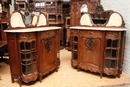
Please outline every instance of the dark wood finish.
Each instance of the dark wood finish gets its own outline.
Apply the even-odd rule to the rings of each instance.
[[[8,49],[9,56],[10,66],[11,75],[12,83],[14,83],[14,79],[18,79],[19,84],[21,84],[21,77],[22,73],[21,68],[22,67],[21,64],[19,56],[20,58],[20,50],[18,46],[18,44],[17,35],[15,34],[8,33],[7,35]],[[13,48],[13,52],[12,50]]]
[[[7,29],[8,25],[8,22],[6,21],[1,20],[0,23],[0,33],[1,37],[0,35],[0,40],[5,41],[7,40],[6,33],[2,31],[5,31],[3,30]]]
[[[64,35],[63,30],[64,32],[63,19],[62,5],[62,1],[60,0],[28,0],[26,3],[25,0],[16,0],[15,6],[13,7],[17,7],[14,9],[20,10],[20,9],[24,10],[28,10],[33,11],[31,10],[46,12],[48,15],[48,25],[51,26],[58,26],[63,28],[59,31],[61,32],[60,35],[60,41],[61,49],[65,48],[64,47]]]
[[[17,79],[21,87],[22,83],[23,82],[28,83],[32,81],[35,81],[38,77],[41,83],[42,80],[42,77],[55,70],[57,71],[60,63],[59,55],[60,45],[60,27],[47,27],[47,15],[42,12],[38,12],[40,13],[37,19],[36,20],[36,25],[34,26],[30,26],[26,25],[24,18],[24,15],[19,11],[15,11],[12,15],[10,19],[9,26],[8,30],[5,30],[5,31],[7,35],[8,48],[10,64],[10,68],[11,74],[12,82],[14,82],[14,79]],[[17,23],[18,20],[19,18],[19,23]],[[16,20],[16,15],[17,17],[17,19]]]
[[[122,63],[124,51],[125,33],[125,31],[112,31],[96,30],[86,29],[88,30],[78,29],[73,29],[75,28],[71,29],[71,33],[72,49],[72,54],[71,65],[79,71],[81,69],[88,70],[92,72],[100,73],[100,77],[102,78],[102,74],[104,73],[108,75],[111,75],[120,77],[120,75],[122,71]]]
[[[0,62],[4,62],[8,64],[9,64],[8,60],[4,58],[3,59],[4,54],[7,49],[7,41],[0,41],[0,55],[1,59],[0,57]]]
[[[11,4],[11,0],[1,0],[0,2],[1,6],[0,9],[1,7],[0,18],[0,34],[1,32],[0,36],[0,40],[5,41],[6,41],[6,33],[3,32],[3,30],[7,29],[10,15],[10,6],[9,5]]]
[[[94,16],[97,21],[97,18],[98,20],[97,15],[95,15],[97,11],[96,8],[97,10],[98,6],[102,6],[100,4],[100,0],[71,0],[70,5],[70,26],[79,26],[80,25],[79,21],[80,23],[80,19],[82,15],[83,14],[87,12],[91,15],[92,15],[92,18]],[[67,43],[67,44],[70,43],[70,45],[68,45],[69,50],[71,50],[72,46],[71,48],[71,42],[72,44],[71,40],[68,39],[72,37],[67,37],[67,40],[69,40]],[[85,11],[81,11],[82,7],[85,7],[86,5]],[[69,31],[68,29],[67,31]],[[68,36],[70,36],[69,34]]]
[[[86,13],[90,14],[90,18],[92,22],[92,26],[104,26],[104,28],[107,24],[110,18],[111,14],[114,14],[112,13],[116,11],[110,10],[104,10],[102,5],[100,4],[100,0],[71,0],[70,6],[71,4],[70,13],[70,26],[79,26],[80,24],[80,19],[84,13]],[[68,47],[69,48],[70,48],[69,50],[73,49],[72,48],[70,44]],[[69,35],[68,36],[70,37],[67,37],[67,40],[72,37]],[[121,26],[124,26],[124,22],[122,22]],[[70,41],[72,40],[68,41],[68,43],[73,43]],[[83,7],[83,11],[81,11],[81,10]],[[84,9],[84,7],[85,7],[87,8]]]
[[[4,52],[7,48],[7,41],[0,41],[0,55],[1,59],[0,57],[0,63],[3,62],[7,63],[8,64],[9,64],[8,60],[4,58],[3,59],[4,53]],[[1,81],[1,77],[0,75],[0,79]]]
[[[8,20],[10,16],[10,6],[9,5],[11,4],[11,0],[1,0],[0,5],[1,3],[2,9],[2,16],[1,17],[2,21],[8,21]]]
[[[7,33],[3,32],[6,28],[7,30],[8,25],[8,21],[10,14],[10,9],[9,4],[11,4],[11,0],[1,0],[0,3],[1,4],[0,9],[0,53],[1,59],[0,57],[0,62],[4,62],[8,64],[9,64],[9,63],[8,59],[2,57],[6,54],[4,53],[7,53],[7,43],[6,39],[7,41],[6,34]]]
[[[88,12],[84,12],[82,13],[80,12],[81,6],[83,4],[84,6],[85,2],[81,1],[82,3],[81,5],[78,3],[79,1],[75,0],[77,1],[71,3],[72,6],[71,11],[71,22],[70,26],[81,26],[80,28],[76,29],[73,28],[69,31],[71,32],[70,34],[71,42],[70,40],[71,46],[72,56],[71,65],[79,70],[81,69],[88,70],[92,72],[100,73],[100,77],[102,77],[103,72],[104,73],[108,75],[111,75],[120,77],[120,75],[122,71],[122,64],[124,51],[125,35],[125,31],[115,30],[111,30],[115,28],[118,29],[125,27],[124,26],[124,21],[121,15],[121,14],[111,10],[105,11],[98,1],[96,5],[95,0],[89,1],[88,0],[87,6],[88,4]],[[89,9],[89,6],[90,4],[95,6],[92,8],[91,6]],[[85,27],[85,25],[87,29],[82,29],[82,27]],[[80,17],[78,16],[77,15],[77,14],[81,16]],[[110,30],[105,30],[105,29],[109,29]],[[77,12],[76,14],[74,13]]]
[[[78,62],[79,63],[78,66],[78,71],[79,69],[79,68],[86,69],[84,70],[89,70],[93,72],[98,72],[102,74],[102,68],[103,54],[102,56],[103,50],[103,46],[102,48],[104,41],[103,43],[104,38],[103,36],[104,32],[96,31],[81,31],[79,37],[81,38],[78,38],[80,42],[79,44],[78,42],[78,48],[80,49],[77,49],[81,51],[78,52],[78,54],[80,58]],[[100,48],[100,52],[99,50]]]
[[[42,76],[48,74],[49,72],[54,70],[55,68],[57,71],[59,64],[59,62],[57,58],[57,54],[59,54],[58,49],[59,51],[58,41],[59,41],[58,39],[59,35],[58,31],[48,31],[44,32],[40,32],[36,35],[38,35],[37,40],[37,46],[38,60],[38,64],[39,72],[38,70],[39,74],[39,78],[40,82],[42,80]]]
[[[70,28],[69,30],[70,24],[70,17],[66,17],[65,19],[65,23],[66,35],[66,48],[67,50],[71,50],[71,47],[70,44],[71,46],[70,41]]]
[[[25,28],[37,27],[48,26],[48,14],[46,12],[42,12],[36,11],[31,12],[27,10],[16,10],[18,11],[14,11],[12,14],[11,18],[14,18],[16,22],[17,21],[18,21],[22,24],[20,24],[17,26],[16,26],[12,23],[14,25],[11,25],[11,21],[12,22],[10,18],[8,29],[10,29],[14,28],[12,29],[16,28],[15,29],[19,28],[23,28],[27,27]],[[36,17],[38,19],[35,19],[35,22],[37,23],[33,24],[34,19],[32,18]],[[41,18],[41,15],[43,17],[44,15],[44,18]],[[45,20],[46,21],[43,21],[41,20]],[[18,16],[19,18],[20,19],[17,18]],[[42,22],[41,24],[40,22],[42,21]],[[40,25],[39,26],[39,22],[40,24]],[[43,23],[45,22],[45,24]]]
[[[101,3],[97,0],[71,0],[71,5],[70,14],[71,18],[70,22],[71,20],[70,24],[71,26],[75,26],[79,25],[79,21],[82,14],[81,9],[83,5],[86,5],[87,6],[86,10],[87,8],[87,12],[91,13],[95,13],[96,11],[96,9],[98,5],[99,4]]]
[[[48,73],[54,71],[52,70],[56,70],[57,71],[59,64],[59,57],[56,55],[59,54],[59,30],[52,30],[50,31],[46,31],[30,33],[7,33],[8,42],[9,58],[10,62],[10,66],[12,82],[14,82],[14,79],[18,79],[20,85],[21,85],[23,80],[26,84],[27,83],[31,81],[35,81],[39,76],[39,80],[41,81],[43,76],[47,75]],[[13,48],[13,52],[12,50]]]

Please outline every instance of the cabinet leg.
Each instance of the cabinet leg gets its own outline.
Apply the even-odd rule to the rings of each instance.
[[[119,77],[117,78],[120,78],[120,74],[122,74],[122,69],[119,69],[118,72],[117,76]]]
[[[59,69],[60,62],[59,58],[57,58],[56,68],[56,72],[58,72],[58,67]]]
[[[120,74],[118,74],[118,78],[120,78]]]
[[[58,72],[58,63],[56,66],[56,72]]]
[[[39,81],[42,82],[42,76],[40,72],[39,75]]]
[[[80,70],[79,65],[78,63],[77,69],[78,73]]]
[[[120,77],[121,72],[119,71],[117,76],[118,76],[119,79]]]
[[[14,80],[12,76],[11,77],[12,83],[14,83]]]
[[[19,75],[18,80],[20,87],[22,86],[22,84],[21,77]]]
[[[66,47],[68,47],[68,42],[66,42]]]
[[[100,78],[102,78],[102,73],[103,75],[102,71],[100,74]]]

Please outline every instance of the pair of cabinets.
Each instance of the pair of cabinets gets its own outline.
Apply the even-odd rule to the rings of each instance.
[[[8,42],[9,58],[10,62],[10,66],[11,72],[12,82],[14,82],[14,79],[18,79],[20,86],[22,83],[23,80],[26,84],[27,83],[31,81],[35,81],[38,77],[40,81],[42,80],[42,76],[43,76],[54,70],[58,71],[57,70],[60,63],[59,56],[59,30],[50,30],[48,31],[35,32],[21,33],[7,33]]]
[[[96,72],[100,73],[100,77],[102,77],[103,72],[104,73],[108,75],[111,75],[120,77],[120,75],[122,71],[122,65],[124,49],[124,44],[125,38],[124,40],[125,35],[125,31],[108,31],[86,30],[82,30],[72,29],[71,32],[72,50],[72,58],[71,62],[72,66],[78,69],[79,72],[79,69],[90,70],[92,72]]]

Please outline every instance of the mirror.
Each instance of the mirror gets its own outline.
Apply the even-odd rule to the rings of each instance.
[[[88,12],[88,8],[86,4],[83,4],[81,7],[80,11],[81,13]]]

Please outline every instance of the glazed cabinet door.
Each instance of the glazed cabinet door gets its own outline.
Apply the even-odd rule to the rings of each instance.
[[[104,40],[104,32],[98,31],[85,31],[83,30],[79,32],[78,47],[79,48],[78,55],[79,53],[78,58],[78,68],[83,68],[81,69],[89,70],[93,72],[99,72],[101,76],[102,74],[103,69],[102,71],[103,59],[103,48],[104,42],[103,44]]]
[[[77,30],[71,30],[71,37],[72,49],[71,48],[72,54],[71,64],[75,69],[77,67],[78,63],[77,64],[78,60],[78,35],[79,31]]]
[[[31,82],[29,81],[34,81],[36,80],[38,76],[37,63],[36,48],[36,37],[35,33],[20,33],[22,34],[18,34],[18,40],[19,44],[20,54],[21,62],[20,60],[21,68],[22,76],[21,76],[23,81],[26,83]]]
[[[39,77],[40,81],[42,80],[42,76],[47,74],[55,69],[57,69],[58,65],[57,62],[58,64],[57,59],[57,43],[56,39],[57,40],[55,31],[46,31],[44,32],[40,32],[38,33],[38,37],[37,41],[38,39],[37,43],[38,41],[37,46],[38,56],[38,60],[39,64],[38,62],[39,72]]]
[[[119,66],[118,68],[118,66],[121,59],[120,54],[123,54],[119,52],[121,51],[121,32],[107,32],[106,35],[106,41],[105,54],[104,69],[104,73],[106,73],[108,75],[117,75],[118,73]]]

